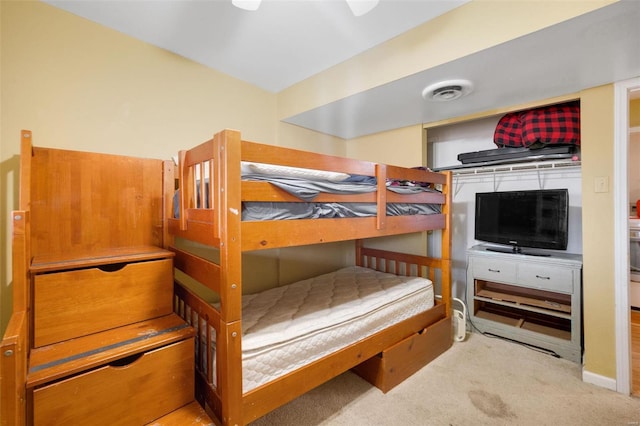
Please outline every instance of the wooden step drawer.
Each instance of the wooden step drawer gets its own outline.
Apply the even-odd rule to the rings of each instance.
[[[169,314],[172,310],[173,263],[171,259],[109,265],[103,269],[99,267],[34,275],[34,346],[38,347],[78,337]]]
[[[33,395],[33,422],[35,426],[44,425],[143,425],[161,417],[193,401],[194,397],[194,346],[193,337],[149,352],[128,357],[121,360],[34,390]]]

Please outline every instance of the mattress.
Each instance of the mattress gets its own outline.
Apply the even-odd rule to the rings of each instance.
[[[433,285],[430,280],[418,277],[398,276],[362,267],[353,266],[292,284],[243,297],[243,338],[242,342],[243,392],[247,392],[274,379],[393,325],[434,307]]]
[[[246,163],[242,162],[241,171],[243,180],[268,182],[305,202],[242,202],[242,221],[251,221],[305,219],[361,217],[377,216],[377,207],[375,203],[317,203],[312,201],[321,193],[344,194],[363,194],[377,191],[376,178],[371,176],[349,175],[340,173],[265,164]],[[440,204],[400,203],[388,203],[386,211],[387,216],[440,214],[441,210]],[[387,190],[399,194],[413,194],[438,191],[420,183],[394,180],[387,180],[386,185]],[[208,174],[205,178],[205,201],[201,203],[199,190],[201,181],[197,172],[195,189],[196,205],[200,208],[211,208],[208,189],[209,183]],[[179,219],[179,191],[175,191],[173,202],[173,217]]]

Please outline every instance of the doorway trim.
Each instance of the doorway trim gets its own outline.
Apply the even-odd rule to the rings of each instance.
[[[630,395],[632,382],[631,371],[629,293],[629,248],[628,239],[629,231],[628,222],[629,212],[628,179],[629,112],[630,92],[634,89],[640,89],[640,77],[615,83],[614,88],[614,206],[615,221],[614,226],[614,238],[615,244],[614,253],[616,261],[614,274],[615,284],[615,307],[616,369],[616,391],[626,395]]]

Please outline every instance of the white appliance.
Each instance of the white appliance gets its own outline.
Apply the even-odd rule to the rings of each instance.
[[[453,310],[454,340],[458,342],[463,342],[466,338],[466,324],[467,312],[465,303],[460,299],[454,297],[452,301],[456,302],[461,306],[462,310],[454,309]]]

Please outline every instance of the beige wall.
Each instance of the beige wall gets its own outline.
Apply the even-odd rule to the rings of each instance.
[[[344,154],[344,145],[341,140],[278,122],[276,118],[277,99],[275,95],[170,53],[37,1],[1,1],[0,5],[1,27],[0,49],[2,61],[0,71],[1,110],[0,121],[0,248],[0,334],[5,330],[11,310],[10,212],[18,207],[19,131],[30,128],[34,135],[34,145],[68,149],[167,159],[176,154],[178,149],[194,146],[224,128],[240,129],[244,138],[271,144],[279,143],[339,155]],[[269,265],[261,258],[265,269],[277,274],[278,265]]]
[[[581,92],[581,157],[582,161],[583,269],[583,292],[585,364],[585,370],[611,379],[616,377],[615,330],[615,293],[613,248],[614,244],[614,204],[612,187],[617,184],[613,180],[614,136],[614,94],[613,85],[606,85]],[[594,193],[594,179],[604,177],[609,179],[609,192]]]

